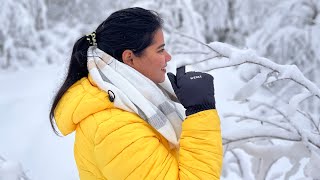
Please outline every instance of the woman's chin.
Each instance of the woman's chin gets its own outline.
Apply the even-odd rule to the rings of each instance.
[[[156,84],[159,83],[163,83],[165,80],[165,76],[163,76],[160,80],[160,78],[152,81],[156,83]]]

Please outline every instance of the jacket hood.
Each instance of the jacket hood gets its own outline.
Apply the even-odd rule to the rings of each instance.
[[[93,81],[89,75],[88,79],[86,76],[78,81],[69,88],[62,97],[57,105],[54,112],[54,116],[57,126],[62,134],[65,135],[72,133],[80,122],[89,116],[100,111],[113,107],[113,103],[109,99],[107,93],[99,89]]]

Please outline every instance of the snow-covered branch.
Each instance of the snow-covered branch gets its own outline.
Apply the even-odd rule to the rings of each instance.
[[[293,161],[293,165],[298,167],[302,165],[299,163],[301,160],[309,155],[309,150],[305,147],[303,143],[294,143],[290,145],[277,145],[277,149],[271,144],[264,144],[246,143],[247,144],[242,144],[237,147],[256,158],[252,160],[252,171],[254,172],[255,178],[256,179],[269,179],[267,176],[271,171],[272,166],[281,158],[283,157],[287,157],[292,163]],[[296,172],[289,171],[285,174],[288,178],[296,173]],[[287,153],[293,150],[295,151],[300,153]],[[293,167],[292,169],[293,171],[297,168]],[[277,178],[269,178],[271,179],[275,179]]]
[[[240,122],[246,120],[250,120],[257,121],[263,123],[269,124],[275,127],[280,128],[289,132],[296,132],[296,129],[293,129],[295,128],[289,125],[291,124],[281,123],[274,120],[272,120],[268,118],[265,119],[261,117],[256,116],[244,115],[233,113],[227,113],[229,114],[224,114],[223,117],[227,118],[232,117],[236,117],[241,119],[235,122]]]
[[[232,147],[236,147],[240,144],[247,142],[260,140],[273,139],[278,139],[288,141],[297,141],[295,142],[301,141],[301,137],[295,133],[290,132],[280,129],[277,130],[277,133],[275,133],[274,128],[270,128],[264,127],[266,128],[251,128],[241,129],[227,133],[224,134],[223,143],[225,145],[230,144],[229,149],[232,149]]]
[[[287,140],[291,140],[298,141],[302,140],[315,146],[320,148],[320,144],[313,138],[310,138],[310,134],[305,132],[295,121],[290,118],[296,113],[294,112],[299,112],[306,117],[306,113],[302,113],[302,111],[298,111],[299,104],[313,96],[320,98],[320,90],[317,86],[304,76],[300,70],[294,65],[279,65],[264,57],[259,57],[252,49],[239,49],[228,44],[218,42],[214,42],[207,45],[194,38],[188,36],[184,36],[207,47],[212,52],[206,55],[201,60],[177,62],[177,66],[187,65],[186,66],[187,71],[210,71],[215,69],[236,66],[243,64],[255,64],[261,67],[260,72],[235,94],[234,100],[240,101],[244,101],[252,95],[265,84],[272,83],[281,80],[291,80],[299,84],[306,89],[304,92],[294,95],[289,101],[287,105],[283,103],[282,107],[277,108],[270,106],[269,108],[276,110],[287,122],[287,126],[274,121],[259,118],[259,117],[241,116],[237,116],[271,124],[275,127],[288,131],[288,130],[294,134],[288,134],[285,136],[281,136],[279,132],[273,133],[261,131],[257,132],[248,132],[243,137],[236,139],[226,139],[225,143],[240,141],[265,137]],[[312,119],[308,118],[315,127],[317,123]],[[288,127],[292,127],[289,130]]]
[[[298,68],[294,65],[280,65],[275,63],[268,59],[263,57],[259,57],[253,50],[249,49],[245,49],[241,50],[227,44],[219,42],[214,42],[209,44],[210,48],[214,51],[209,55],[216,58],[210,59],[206,58],[203,60],[197,61],[197,63],[187,65],[186,70],[195,70],[208,71],[216,69],[229,67],[236,66],[247,63],[254,64],[264,67],[272,72],[276,72],[277,76],[274,81],[282,79],[288,79],[293,81],[299,84],[304,87],[313,95],[320,99],[320,89],[312,82],[304,76]],[[263,83],[268,79],[263,79]],[[268,76],[263,76],[266,78]],[[268,81],[269,83],[273,81]]]

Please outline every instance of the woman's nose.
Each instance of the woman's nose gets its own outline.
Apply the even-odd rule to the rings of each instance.
[[[171,60],[171,56],[166,50],[166,61],[170,61]]]

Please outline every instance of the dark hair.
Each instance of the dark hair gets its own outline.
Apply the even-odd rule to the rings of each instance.
[[[152,42],[155,32],[162,27],[163,21],[159,15],[153,11],[137,7],[133,8],[129,8],[120,10],[113,13],[103,22],[98,27],[96,30],[96,37],[97,47],[121,62],[123,62],[122,57],[122,53],[127,49],[132,50],[136,56],[141,56],[144,51]],[[86,36],[82,36],[74,45],[67,75],[64,82],[53,100],[49,116],[51,125],[54,131],[57,135],[59,134],[54,125],[54,111],[59,101],[63,95],[75,82],[88,75],[87,64],[87,51],[89,47],[89,41],[86,40]]]

